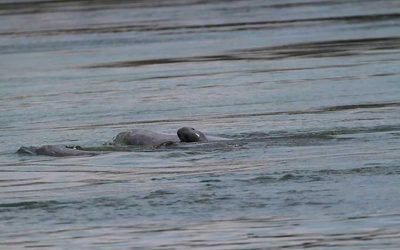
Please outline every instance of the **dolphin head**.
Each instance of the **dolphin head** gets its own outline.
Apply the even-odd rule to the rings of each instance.
[[[187,127],[181,127],[177,132],[177,134],[181,142],[207,142],[208,140],[204,134],[200,131],[197,130],[193,128]]]
[[[17,152],[17,153],[22,154],[35,155],[37,151],[38,147],[31,146],[29,147],[21,146],[23,147],[20,147],[18,151]]]

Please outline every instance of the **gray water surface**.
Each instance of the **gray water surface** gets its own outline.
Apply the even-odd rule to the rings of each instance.
[[[202,1],[106,1],[2,1],[0,5],[0,249],[297,249],[301,248],[336,249],[400,249],[400,1],[393,0],[310,1],[306,0]],[[117,152],[91,157],[20,156],[14,153],[21,146],[56,144],[97,146],[111,141],[117,133],[137,127],[173,134],[181,126],[192,126],[221,140],[161,149],[138,149],[131,152]]]

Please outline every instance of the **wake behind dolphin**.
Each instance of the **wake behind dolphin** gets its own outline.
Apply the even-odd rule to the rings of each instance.
[[[159,148],[165,146],[175,145],[179,143],[206,142],[208,141],[207,137],[202,132],[190,127],[183,127],[178,130],[176,135],[169,135],[148,130],[136,129],[119,133],[114,139],[111,147],[96,147],[92,148],[72,147],[61,145],[46,145],[38,147],[33,146],[27,147],[22,146],[17,152],[21,154],[40,155],[54,156],[58,157],[67,156],[91,156],[101,154],[112,151],[122,151],[120,146],[135,146],[155,148]]]

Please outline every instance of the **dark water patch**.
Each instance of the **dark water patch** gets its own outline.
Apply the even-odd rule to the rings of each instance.
[[[316,194],[320,193],[324,193],[324,196],[328,196],[329,194],[328,194],[326,193],[330,193],[334,190],[330,189],[317,189],[319,190],[311,189],[306,189],[300,190],[291,189],[283,191],[278,191],[277,194],[282,195],[284,194],[289,195],[301,195],[310,193],[314,193]],[[333,196],[333,194],[331,194],[329,195],[332,196]]]
[[[156,199],[165,197],[171,195],[175,194],[174,192],[167,190],[155,190],[157,191],[153,191],[149,194],[142,198],[145,199]]]
[[[391,107],[400,107],[400,102],[389,102],[387,103],[371,103],[359,104],[345,105],[341,105],[326,107],[318,109],[300,110],[275,111],[271,112],[250,113],[242,114],[238,114],[224,115],[216,117],[211,117],[214,119],[234,118],[251,117],[265,116],[288,115],[295,115],[318,114],[323,114],[329,112],[345,111],[357,109],[371,109]]]
[[[205,180],[201,180],[200,183],[217,183],[222,181],[219,179],[203,179]]]
[[[400,107],[400,102],[389,102],[387,103],[370,103],[362,104],[346,105],[342,105],[327,107],[320,110],[322,111],[342,111],[360,109],[373,109],[377,108],[396,107]]]
[[[22,178],[20,179],[0,179],[0,184],[9,183],[17,182],[30,181],[37,181],[41,179],[42,178],[26,178],[22,179]]]
[[[189,224],[183,223],[179,226],[166,226],[159,223],[149,223],[145,225],[132,223],[126,226],[107,227],[102,225],[96,228],[102,233],[94,235],[86,235],[92,228],[74,228],[86,241],[95,236],[108,240],[107,236],[111,237],[116,234],[124,238],[130,239],[149,240],[153,244],[137,245],[135,241],[132,245],[139,249],[152,248],[161,249],[192,248],[245,249],[265,249],[266,243],[272,249],[300,249],[312,247],[321,248],[340,248],[346,249],[350,248],[361,249],[365,248],[378,249],[385,247],[396,249],[396,237],[399,237],[399,231],[395,229],[370,227],[355,228],[349,225],[343,225],[350,229],[343,232],[338,228],[334,228],[336,221],[311,221],[309,225],[307,221],[294,218],[267,219],[259,218],[250,219],[242,218],[227,220],[207,220],[203,223]],[[158,242],[161,233],[163,242]],[[104,234],[112,230],[115,234]],[[58,237],[53,233],[51,237]],[[106,240],[95,241],[101,243]],[[65,236],[60,239],[65,241]],[[314,227],[310,228],[311,222]],[[125,235],[128,229],[129,234]],[[164,240],[165,236],[169,240]],[[90,244],[94,246],[99,244]],[[36,242],[32,244],[40,244]]]
[[[61,202],[53,200],[48,200],[50,201],[30,201],[22,202],[8,203],[4,203],[0,204],[0,211],[11,211],[15,209],[29,210],[32,209],[42,209],[50,211],[57,207],[63,206],[66,204]]]
[[[130,195],[126,197],[97,197],[95,198],[77,202],[73,202],[71,203],[71,207],[75,207],[79,209],[89,208],[93,207],[100,208],[112,208],[117,210],[122,209],[126,209],[135,207],[138,205],[136,201],[136,200],[141,199],[137,196],[134,196]]]
[[[5,242],[1,242],[0,245],[9,246],[15,247],[15,246],[19,244],[24,245],[26,246],[24,247],[28,247],[27,245],[31,244],[35,244],[39,242],[35,240],[25,240],[23,241],[15,241]]]
[[[111,208],[116,210],[120,210],[132,208],[137,206],[143,198],[138,196],[128,195],[124,197],[120,197],[116,195],[116,197],[96,197],[83,200],[59,201],[54,200],[44,201],[31,201],[10,203],[6,203],[0,204],[0,212],[12,212],[16,210],[43,210],[47,212],[54,212],[65,209],[70,210],[79,210],[95,208],[100,209],[107,209]]]
[[[332,1],[326,0],[328,1],[311,1],[313,2],[304,1],[294,2],[280,3],[268,5],[269,7],[274,8],[280,9],[293,8],[306,7],[323,6],[327,6],[336,5],[345,4],[349,2],[354,2],[354,0],[352,1],[340,2],[342,1]],[[355,0],[355,2],[359,2],[359,0]]]
[[[262,174],[255,177],[236,179],[236,181],[243,182],[250,185],[258,185],[275,184],[283,182],[301,183],[322,182],[330,180],[339,176],[379,176],[384,175],[393,176],[400,175],[400,166],[389,166],[381,165],[383,166],[365,167],[358,168],[338,169],[310,170],[305,169],[303,170],[298,170],[277,172],[273,172],[269,174]],[[314,190],[288,190],[283,193],[290,194],[329,191],[333,191],[329,189],[321,190],[320,188],[318,191]]]
[[[150,77],[140,78],[136,80],[138,81],[156,80],[165,79],[169,79],[188,78],[200,77],[209,76],[214,76],[232,74],[237,73],[237,71],[225,71],[221,72],[216,72],[206,73],[192,74],[185,72],[185,74],[173,75],[167,75]],[[179,87],[186,87],[189,85],[187,84],[180,83],[176,85]],[[219,85],[213,85],[215,87]]]
[[[176,151],[172,149],[170,150],[173,150],[173,152],[171,152],[165,155],[161,156],[161,158],[166,158],[166,159],[170,158],[174,159],[178,158],[190,156],[195,154],[192,152],[184,152],[180,151],[178,152],[174,152]],[[175,149],[175,147],[173,148]]]
[[[235,140],[228,141],[230,140],[224,140],[220,141],[214,141],[206,143],[201,143],[189,145],[187,144],[182,144],[177,146],[176,149],[177,149],[182,151],[184,155],[181,155],[186,157],[195,156],[199,156],[203,154],[207,154],[217,152],[221,153],[222,152],[226,152],[239,151],[245,149],[247,149],[247,143],[249,143],[245,141]]]
[[[298,176],[291,174],[286,174],[284,175],[277,180],[281,181],[296,180],[300,179],[304,176],[300,176],[296,175]]]
[[[279,179],[279,177],[267,175],[262,175],[264,176],[259,176],[257,177],[244,180],[240,180],[243,181],[244,181],[248,183],[254,183],[263,184],[274,183],[278,181]]]
[[[277,181],[286,181],[305,182],[309,182],[324,181],[324,179],[319,175],[312,175],[314,174],[309,175],[305,175],[286,173],[288,174],[282,175],[284,176],[279,177]]]
[[[127,180],[115,180],[99,179],[88,179],[81,181],[90,185],[97,186],[97,185],[114,184],[125,183],[129,181]]]
[[[272,132],[268,133],[264,132],[259,132],[243,133],[235,135],[231,135],[230,138],[234,139],[239,139],[247,141],[254,141],[277,140],[299,140],[303,139],[328,140],[336,139],[335,134],[331,131],[323,131],[317,132],[300,132],[296,133],[282,132]]]
[[[266,73],[281,72],[285,72],[300,71],[307,70],[326,69],[330,69],[347,68],[358,67],[365,64],[358,63],[356,64],[351,64],[341,65],[337,64],[333,65],[318,65],[311,67],[299,67],[279,68],[268,69],[258,70],[254,70],[248,72],[255,73]],[[230,73],[232,72],[228,72],[226,73]]]
[[[39,93],[35,95],[31,94],[26,95],[8,96],[2,98],[2,100],[12,101],[21,100],[29,99],[34,98],[45,98],[50,97],[63,96],[69,93],[64,92],[62,93],[51,93],[49,94]]]
[[[215,4],[241,2],[240,1],[226,0],[219,0],[215,1],[205,0],[191,0],[187,1],[171,0],[166,1],[154,0],[138,0],[134,1],[124,0],[102,0],[94,1],[82,0],[78,1],[74,0],[37,0],[33,1],[6,1],[0,4],[0,14],[25,14],[49,12],[70,11],[83,11],[87,12],[101,9],[128,8],[144,8],[155,7],[155,8],[172,6],[177,7],[191,5],[196,5]],[[279,9],[298,8],[316,6],[331,6],[355,3],[356,4],[360,1],[323,1],[299,2],[274,3],[255,6],[258,8],[268,8]],[[237,7],[233,3],[233,6],[222,8],[215,7],[216,9],[226,11],[242,10],[239,12],[245,12],[254,7],[252,5]],[[371,1],[365,0],[362,2],[375,2]]]
[[[378,74],[373,74],[370,76],[378,77],[382,77],[391,76],[400,75],[397,73],[382,73]]]
[[[270,133],[260,132],[243,133],[232,135],[223,135],[231,140],[226,142],[227,143],[233,145],[237,144],[243,148],[248,147],[248,143],[255,142],[262,142],[271,146],[275,145],[296,146],[318,145],[322,145],[326,143],[333,143],[346,142],[355,138],[347,137],[338,137],[344,135],[352,135],[364,133],[396,132],[400,130],[400,125],[387,125],[385,126],[355,127],[351,128],[345,127],[337,127],[329,130],[315,131],[301,131],[293,133],[283,132],[268,132]]]
[[[263,147],[267,148],[276,147],[311,147],[322,146],[327,145],[336,144],[340,141],[338,139],[315,137],[292,137],[288,138],[272,138],[261,141],[263,143]],[[341,141],[346,139],[340,139]],[[258,142],[256,141],[251,141],[254,142]]]
[[[185,33],[216,32],[225,32],[242,31],[266,29],[277,28],[283,28],[283,26],[294,25],[310,25],[312,24],[320,26],[321,22],[328,23],[342,22],[361,23],[367,23],[400,20],[400,14],[396,13],[387,13],[385,14],[364,15],[344,16],[339,16],[316,18],[278,20],[238,22],[218,23],[207,23],[199,25],[165,25],[160,22],[152,23],[116,25],[112,25],[96,27],[75,28],[65,29],[48,30],[26,31],[14,31],[0,32],[0,35],[5,36],[9,35],[18,36],[50,36],[76,34],[91,34],[131,32],[149,32],[170,31],[163,34],[174,35],[174,32]]]
[[[334,136],[341,135],[347,135],[363,133],[369,133],[388,132],[399,131],[400,129],[400,125],[380,125],[376,126],[364,127],[344,128],[346,127],[332,129],[331,131],[326,131],[322,133],[329,133]]]
[[[400,48],[400,37],[381,37],[379,38],[347,39],[348,40],[336,40],[316,42],[292,44],[273,47],[251,49],[239,51],[235,51],[239,58],[256,59],[280,59],[296,57],[310,57],[314,58],[344,56],[352,56],[361,54],[367,51],[396,50]]]
[[[374,246],[378,248],[382,247],[382,243],[380,240],[394,239],[400,235],[398,231],[384,230],[367,230],[363,231],[357,232],[352,232],[345,234],[335,234],[309,235],[305,235],[303,239],[301,238],[297,239],[297,241],[307,241],[301,243],[290,245],[285,246],[284,244],[281,248],[291,248],[296,249],[300,247],[302,248],[319,247],[324,247],[328,248],[333,247],[342,247],[346,248],[350,243],[352,247],[358,246],[358,247],[362,248],[368,245],[369,247]],[[362,241],[367,241],[370,243],[365,243]],[[387,244],[388,247],[394,245]]]
[[[207,56],[191,57],[175,58],[153,59],[143,60],[127,61],[110,63],[98,64],[94,65],[84,66],[82,68],[111,68],[132,67],[137,67],[150,65],[167,64],[185,63],[196,62],[205,62],[220,61],[239,60],[233,56],[227,55],[219,55],[217,56]]]
[[[52,248],[56,247],[56,245],[48,244],[37,244],[33,245],[26,245],[25,248],[36,248],[41,249],[48,248]]]
[[[400,175],[400,166],[386,166],[382,165],[384,166],[378,166],[366,167],[347,169],[337,169],[339,170],[332,169],[320,170],[316,173],[323,175],[356,175],[367,176],[388,175]]]
[[[222,30],[218,30],[219,32],[224,31],[239,31],[256,30],[265,29],[280,28],[278,29],[286,28],[292,26],[300,26],[298,25],[309,26],[313,25],[316,26],[325,25],[334,24],[342,22],[347,23],[353,23],[357,24],[362,23],[369,23],[390,21],[394,21],[400,19],[400,15],[397,13],[387,13],[385,14],[363,15],[341,16],[324,17],[318,18],[294,19],[285,20],[267,21],[255,22],[235,23],[223,24],[225,28],[227,25],[231,29]],[[205,25],[211,30],[207,30],[208,32],[212,31],[213,26],[217,25]]]
[[[1,193],[26,193],[27,191],[32,192],[44,192],[48,191],[52,192],[72,190],[74,189],[76,190],[80,190],[91,186],[95,186],[97,184],[78,184],[80,185],[71,186],[55,187],[43,188],[39,188],[35,189],[31,188],[28,190],[19,190],[5,191]]]
[[[288,172],[276,173],[272,173],[268,175],[263,175],[252,178],[246,179],[241,179],[238,181],[243,181],[248,183],[257,184],[264,184],[282,182],[288,181],[301,182],[305,182],[326,181],[329,177],[345,175],[369,176],[390,175],[400,175],[400,166],[386,166],[382,166],[340,169],[311,170],[299,170]]]
[[[9,183],[5,185],[0,185],[0,189],[2,187],[11,187],[28,186],[41,185],[48,184],[52,184],[49,182],[40,181],[36,181],[34,182],[18,183],[9,184]]]
[[[60,173],[87,173],[104,174],[123,175],[132,173],[131,171],[109,170],[104,170],[85,168],[87,169],[81,170],[83,169],[65,170],[60,170],[56,169],[50,170],[37,170],[39,169],[31,170],[1,170],[0,168],[0,173],[55,173],[53,172]],[[28,163],[23,167],[37,167],[37,164]],[[21,164],[17,165],[17,164],[5,164],[1,167],[13,166],[18,165],[16,166],[21,166]],[[50,161],[54,161],[54,158],[50,158],[48,157],[46,158]],[[64,167],[68,167],[72,166],[69,163],[68,165],[64,165]],[[52,167],[53,166],[55,165],[50,163]],[[61,165],[57,166],[61,168]]]
[[[132,44],[132,38],[117,38],[112,38],[102,39],[80,40],[71,40],[63,39],[59,41],[54,41],[48,40],[38,43],[16,43],[4,45],[0,45],[0,52],[3,54],[21,54],[39,52],[66,51],[75,50],[84,48],[88,49],[112,46],[113,47],[119,46],[128,45]],[[161,40],[156,40],[149,38],[137,38],[134,43],[138,45],[140,44],[159,43]],[[163,40],[167,41],[168,39]]]
[[[305,172],[301,174],[289,173],[276,173],[269,175],[263,175],[247,179],[239,179],[239,181],[244,182],[250,184],[270,184],[282,182],[293,182],[306,183],[313,182],[324,181],[324,180],[323,176],[316,174],[311,173],[311,174],[306,171],[303,171]]]
[[[375,213],[377,214],[360,215],[354,216],[350,216],[343,219],[347,220],[362,220],[372,218],[389,218],[400,217],[400,214],[398,213]]]
[[[284,206],[287,207],[308,206],[306,207],[313,206],[318,206],[318,207],[322,206],[325,208],[327,208],[335,204],[337,204],[337,202],[330,202],[312,201],[308,201],[300,200],[297,198],[288,198],[284,200]]]
[[[230,51],[229,53],[223,54],[204,56],[185,57],[175,58],[162,58],[142,60],[124,61],[119,62],[105,63],[83,66],[80,68],[111,68],[136,67],[152,65],[187,63],[212,62],[219,61],[239,61],[274,60],[295,57],[319,57],[351,56],[361,54],[367,51],[391,50],[400,49],[400,37],[382,37],[380,38],[373,38],[337,40],[317,42],[292,44],[280,46],[241,50]]]
[[[135,8],[162,7],[177,6],[184,5],[197,4],[198,1],[191,0],[187,1],[173,0],[166,1],[152,0],[137,0],[133,1],[127,0],[98,0],[94,1],[86,0],[36,0],[34,1],[21,1],[0,3],[0,15],[18,15],[52,12],[61,12],[72,11],[87,12],[106,9]],[[218,2],[223,2],[223,0],[219,0]],[[76,8],[78,4],[79,8]]]

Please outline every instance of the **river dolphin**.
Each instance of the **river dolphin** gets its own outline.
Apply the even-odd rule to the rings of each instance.
[[[118,151],[118,146],[124,145],[148,147],[156,148],[174,145],[181,142],[185,143],[196,142],[207,142],[208,140],[206,136],[202,132],[190,127],[183,127],[178,130],[176,135],[170,135],[147,130],[135,129],[128,131],[119,133],[115,138],[112,145],[115,145],[115,148],[106,147],[84,148],[78,146],[76,147],[71,147],[63,145],[46,145],[38,147],[33,146],[27,147],[22,147],[16,152],[21,154],[40,155],[55,156],[59,157],[66,156],[91,156],[101,154],[110,151]]]
[[[129,145],[148,146],[157,147],[165,145],[172,145],[176,143],[183,142],[189,143],[192,142],[204,142],[208,141],[207,137],[200,131],[193,128],[183,127],[178,130],[176,135],[170,135],[147,130],[136,129],[124,132],[119,133],[114,139],[113,143],[117,145]]]

